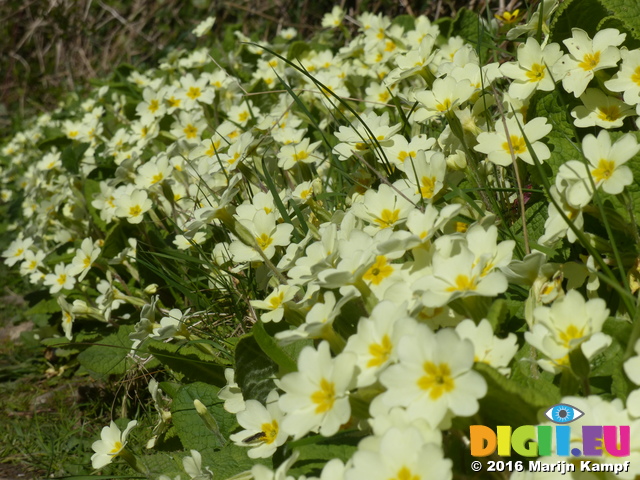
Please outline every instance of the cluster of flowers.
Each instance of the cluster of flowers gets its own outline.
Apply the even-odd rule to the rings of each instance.
[[[268,274],[263,296],[249,301],[259,321],[292,324],[275,335],[281,345],[313,339],[299,354],[297,371],[283,376],[265,402],[244,399],[230,372],[226,406],[243,429],[231,437],[251,458],[270,457],[284,442],[313,433],[333,437],[347,422],[370,433],[349,461],[331,460],[322,472],[322,479],[452,478],[453,465],[443,452],[441,431],[450,428],[453,418],[475,415],[488,388],[485,379],[472,368],[479,361],[507,376],[520,347],[515,333],[499,339],[491,322],[463,313],[471,298],[497,298],[513,284],[529,289],[524,309],[525,341],[539,352],[538,366],[553,375],[570,368],[569,354],[579,348],[589,361],[610,346],[613,339],[601,331],[610,311],[598,294],[599,283],[594,259],[562,266],[538,250],[524,256],[521,242],[502,239],[492,199],[454,194],[469,177],[489,192],[515,188],[510,168],[518,160],[534,166],[554,155],[543,141],[553,128],[546,117],[528,118],[527,107],[534,94],[562,88],[584,103],[570,111],[576,128],[602,128],[598,135],[585,135],[574,159],[563,164],[555,177],[544,234],[535,240],[541,247],[578,239],[566,219],[582,230],[584,212],[598,191],[618,196],[635,180],[627,163],[640,149],[632,133],[613,138],[607,130],[621,128],[625,118],[640,115],[640,51],[622,48],[625,36],[613,28],[600,31],[592,38],[578,28],[562,45],[534,39],[539,22],[547,22],[558,2],[547,0],[526,25],[513,28],[508,36],[531,35],[518,46],[515,61],[482,65],[475,47],[454,36],[443,40],[437,25],[420,16],[409,29],[381,15],[363,14],[355,19],[360,33],[336,51],[304,49],[294,58],[284,59],[286,43],[240,45],[226,70],[203,50],[173,54],[158,69],[132,73],[128,79],[138,100],[107,84],[82,104],[77,116],[41,115],[33,127],[13,137],[3,148],[3,200],[8,201],[20,189],[23,218],[14,241],[2,256],[33,284],[46,286],[62,307],[64,334],[71,340],[76,317],[111,321],[125,302],[143,309],[132,337],[133,353],[147,339],[188,339],[195,315],[179,309],[161,309],[154,294],[157,286],[137,284],[135,237],[115,258],[101,258],[104,236],[95,225],[150,222],[161,230],[171,218],[174,247],[202,259],[213,289],[256,268]],[[591,397],[583,401],[616,418],[599,423],[640,426],[640,389],[629,396],[628,407]],[[93,467],[100,468],[125,451],[126,437],[112,424],[94,446]],[[71,174],[54,142],[38,143],[55,128],[74,146],[82,145],[77,174]],[[349,335],[335,325],[344,321],[346,306],[358,304],[366,310]],[[632,436],[632,468],[627,479],[640,473],[640,436]],[[322,22],[326,28],[341,28],[345,15],[337,6]],[[185,462],[198,478],[206,478],[197,450]],[[257,464],[245,478],[274,478],[272,470]],[[637,382],[636,356],[624,365],[632,381]],[[593,78],[607,68],[614,75],[596,87]],[[284,478],[296,455],[280,466],[275,478]],[[224,229],[226,240],[210,243],[214,231]],[[91,181],[97,186],[93,199],[82,194]],[[103,163],[113,161],[113,176],[105,179]],[[354,398],[369,405],[363,412],[354,412]],[[195,31],[204,35],[214,22],[208,20]],[[296,37],[295,31],[282,31],[283,41]],[[51,253],[68,245],[65,257]]]

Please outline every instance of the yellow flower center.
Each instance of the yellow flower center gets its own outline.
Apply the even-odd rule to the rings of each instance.
[[[574,340],[581,339],[584,335],[584,326],[582,329],[578,329],[575,325],[571,324],[565,331],[559,333],[559,337],[562,341],[565,348],[571,348],[571,342]]]
[[[393,349],[393,345],[390,340],[389,336],[386,333],[382,338],[380,343],[373,343],[369,345],[369,353],[372,358],[368,361],[367,366],[368,368],[375,367],[379,366],[383,364],[388,360],[391,353]]]
[[[261,429],[264,434],[263,441],[268,444],[272,443],[276,440],[279,430],[279,426],[277,420],[274,420],[270,423],[265,423],[261,425]]]
[[[516,135],[510,135],[510,140],[512,149],[514,154],[518,155],[527,152],[526,143],[524,138]],[[509,146],[509,142],[505,142],[501,145],[506,152],[511,153]]]
[[[167,100],[167,102],[169,105],[169,106],[173,108],[173,107],[177,108],[179,107],[181,103],[181,99],[177,99],[173,96]]]
[[[380,215],[380,217],[375,219],[374,222],[379,224],[381,228],[387,228],[391,226],[397,222],[399,218],[400,210],[396,209],[392,211],[388,209],[383,209]]]
[[[640,86],[640,66],[638,66],[635,70],[633,74],[631,76],[631,81],[635,83],[636,85]]]
[[[619,106],[615,105],[610,106],[598,107],[599,112],[598,114],[598,118],[604,121],[613,122],[617,120],[621,117],[621,112]]]
[[[20,249],[17,249],[14,255],[15,257],[19,257],[20,256],[24,253],[24,249],[22,248],[18,248]]]
[[[123,447],[121,442],[120,441],[116,441],[112,449],[109,453],[109,455],[116,455],[122,448]]]
[[[196,138],[198,131],[197,127],[191,124],[188,124],[184,129],[183,131],[187,139],[189,139]]]
[[[592,70],[597,67],[600,62],[600,50],[592,54],[588,53],[584,55],[583,60],[577,65],[581,68],[586,71]]]
[[[244,111],[239,114],[238,117],[239,122],[245,122],[249,117],[249,113],[248,111]]]
[[[255,239],[258,245],[263,251],[270,246],[273,242],[273,238],[267,234],[265,232],[258,237],[255,238]]]
[[[158,173],[152,177],[152,184],[155,184],[162,181],[164,177],[162,173]]]
[[[89,267],[91,264],[91,257],[87,256],[85,256],[85,258],[83,260],[83,266],[85,269]]]
[[[271,308],[275,310],[276,309],[282,304],[284,297],[284,292],[280,292],[279,294],[274,296],[269,300],[269,304]]]
[[[420,192],[422,197],[428,199],[432,198],[434,194],[435,185],[436,181],[436,177],[432,177],[422,176],[421,181]]]
[[[445,363],[442,363],[438,365],[427,360],[423,365],[423,369],[426,374],[419,378],[417,383],[420,388],[429,392],[429,396],[433,401],[439,398],[446,392],[450,392],[455,388],[455,384],[449,365]]]
[[[391,480],[421,480],[420,476],[416,474],[414,475],[408,467],[404,466],[403,467],[399,469],[397,473],[395,478],[388,479]]]
[[[440,112],[445,112],[451,109],[452,105],[451,99],[447,98],[442,102],[438,104],[437,103],[436,109]]]
[[[191,86],[186,94],[186,95],[193,100],[194,100],[201,96],[201,89],[197,87]]]
[[[615,162],[610,160],[600,159],[597,169],[593,169],[591,173],[596,183],[599,183],[605,180],[607,180],[612,176],[615,169]]]
[[[530,70],[525,73],[530,82],[538,82],[542,80],[545,76],[545,66],[538,64],[533,64]]]
[[[159,108],[159,103],[157,99],[153,99],[149,104],[148,110],[152,113],[155,113]]]
[[[470,278],[466,275],[461,274],[456,277],[455,286],[451,286],[446,289],[447,292],[464,291],[474,291],[477,287],[475,277]]]
[[[407,158],[415,158],[417,155],[415,151],[411,151],[409,152],[405,151],[401,151],[398,155],[397,158],[400,162],[404,163]]]
[[[65,274],[61,274],[57,279],[57,283],[61,285],[63,285],[66,283],[67,275]]]
[[[367,271],[363,276],[363,279],[369,281],[375,285],[379,285],[382,281],[393,273],[394,269],[387,261],[386,257],[382,255],[378,255],[375,262]]]
[[[324,413],[332,409],[335,402],[335,388],[334,383],[322,378],[320,382],[320,389],[313,393],[311,397],[312,402],[317,405],[315,411],[316,414]]]
[[[388,91],[381,92],[383,93],[378,94],[378,101],[384,103],[385,103],[389,100],[390,96],[390,95]]]
[[[309,153],[305,150],[303,150],[299,152],[294,154],[293,157],[294,161],[298,162],[299,161],[307,159],[309,157]]]
[[[139,216],[142,212],[142,210],[140,206],[138,205],[136,205],[129,208],[129,214],[131,217],[135,217]]]

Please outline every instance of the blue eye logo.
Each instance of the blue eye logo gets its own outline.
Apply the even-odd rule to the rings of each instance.
[[[545,412],[545,416],[555,423],[560,424],[566,424],[572,422],[577,419],[584,415],[584,412],[574,407],[567,404],[557,404]]]

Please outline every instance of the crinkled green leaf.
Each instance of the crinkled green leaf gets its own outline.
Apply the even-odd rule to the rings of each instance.
[[[78,359],[81,365],[89,371],[94,376],[101,379],[113,374],[120,375],[124,374],[128,369],[134,365],[133,361],[128,357],[132,343],[128,336],[133,330],[134,326],[120,326],[118,331],[100,340],[97,344],[93,345],[78,355]]]
[[[183,478],[185,473],[182,467],[182,463],[166,453],[158,453],[151,455],[146,455],[141,458],[143,463],[148,469],[151,476],[150,478],[155,478],[160,475],[166,475],[172,479],[181,474]]]
[[[270,466],[270,459],[250,459],[247,455],[248,448],[239,447],[234,444],[229,444],[220,450],[215,452],[206,451],[202,456],[203,467],[208,466],[214,474],[214,479],[219,480],[226,480],[240,473],[250,471],[253,465],[260,464]]]
[[[268,394],[275,386],[274,379],[278,373],[278,364],[267,355],[262,350],[254,337],[251,335],[242,338],[237,344],[235,354],[235,363],[236,365],[235,376],[236,381],[243,393],[245,400],[250,399],[254,399],[264,403]]]
[[[223,386],[225,383],[224,371],[225,367],[221,359],[205,352],[195,344],[183,344],[167,343],[151,339],[145,341],[145,348],[157,358],[161,363],[170,368],[183,379],[190,381],[201,381],[218,385]]]
[[[220,432],[226,439],[237,424],[234,416],[225,411],[223,407],[224,402],[218,398],[219,388],[202,382],[196,382],[180,388],[171,405],[172,420],[180,440],[185,448],[198,450],[203,455],[211,453],[222,446],[216,435],[207,426],[195,409],[193,401],[197,399],[204,404],[217,423]]]
[[[580,28],[585,31],[592,37],[596,34],[599,21],[603,18],[607,16],[607,11],[598,0],[565,0],[558,8],[555,12],[550,28],[551,32],[551,40],[554,42],[559,42],[572,36],[571,31],[572,28]]]
[[[542,117],[546,118],[548,123],[552,125],[552,130],[543,140],[549,147],[551,151],[551,157],[542,166],[548,165],[551,169],[551,174],[549,180],[550,184],[554,185],[556,175],[560,166],[570,160],[578,158],[580,154],[579,147],[569,115],[570,108],[567,107],[566,100],[557,90],[549,93],[543,92],[538,93],[531,102],[532,113],[528,117],[531,119],[538,117]],[[534,175],[538,174],[536,169],[530,169]]]
[[[266,354],[279,365],[281,373],[286,373],[293,372],[297,370],[296,358],[291,357],[279,346],[274,338],[266,332],[263,322],[258,322],[253,326],[252,331],[254,337],[261,349]]]
[[[640,3],[633,0],[599,0],[602,5],[619,21],[625,26],[627,31],[637,40],[640,40]]]

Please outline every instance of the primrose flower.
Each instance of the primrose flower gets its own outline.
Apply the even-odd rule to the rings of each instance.
[[[632,105],[640,104],[640,50],[621,50],[622,63],[618,72],[609,80],[604,83],[605,87],[614,92],[623,92],[623,98],[626,103]]]
[[[484,319],[477,325],[473,320],[467,319],[456,326],[455,330],[462,339],[468,339],[473,343],[475,355],[474,361],[488,364],[495,368],[502,374],[507,375],[511,372],[508,365],[518,351],[517,336],[511,332],[506,339],[500,339],[493,334],[493,329],[489,321]]]
[[[129,194],[122,192],[122,194],[116,197],[115,202],[116,208],[114,213],[117,217],[126,218],[129,223],[133,224],[137,224],[142,222],[145,213],[151,209],[154,203],[148,197],[147,190],[141,190],[135,189]]]
[[[246,400],[246,409],[236,414],[238,423],[245,429],[229,437],[236,445],[244,447],[253,446],[247,453],[250,458],[266,458],[272,456],[278,447],[285,443],[288,436],[280,427],[283,415],[278,405],[279,394],[274,390],[268,394],[265,406],[256,400]]]
[[[550,245],[565,237],[572,243],[578,238],[566,222],[554,204],[550,202],[548,210],[548,217],[545,223],[545,233],[539,238],[538,242],[543,245]],[[582,230],[584,223],[583,213],[581,208],[572,206],[566,198],[566,195],[559,193],[558,189],[555,185],[550,188],[550,195],[557,201],[565,215],[574,225],[578,230]]]
[[[270,311],[267,313],[261,314],[260,319],[264,322],[279,322],[282,320],[284,313],[284,304],[294,298],[299,288],[295,286],[283,285],[279,285],[263,300],[251,300],[250,303],[253,308],[268,310]]]
[[[631,115],[635,115],[635,109],[616,98],[607,95],[599,89],[592,88],[588,88],[580,98],[584,105],[573,108],[571,114],[574,119],[574,123],[577,127],[584,128],[597,126],[607,129],[622,127],[624,118]]]
[[[377,379],[378,374],[389,365],[397,360],[398,354],[397,347],[401,337],[408,334],[410,335],[417,324],[414,319],[399,311],[397,305],[389,301],[382,301],[376,305],[369,318],[361,318],[358,324],[357,334],[350,336],[344,351],[354,353],[357,357],[356,365],[359,369],[357,380],[357,387],[363,387],[373,384]]]
[[[210,16],[198,24],[192,31],[192,32],[196,37],[200,37],[205,35],[210,32],[211,29],[214,24],[216,19],[214,16]]]
[[[327,28],[332,28],[337,27],[341,25],[344,18],[345,14],[344,10],[339,6],[335,5],[330,12],[325,14],[322,19],[321,26]]]
[[[452,476],[452,460],[444,458],[441,447],[436,444],[424,442],[420,431],[414,427],[406,428],[391,428],[383,435],[377,445],[370,445],[364,441],[359,445],[358,451],[353,455],[353,466],[347,469],[344,476],[345,480],[386,480],[390,479],[407,480],[435,479],[442,480],[450,480]]]
[[[409,418],[423,418],[433,427],[437,427],[449,412],[457,416],[470,416],[477,412],[479,405],[477,400],[486,394],[487,386],[481,375],[473,371],[474,355],[473,344],[468,340],[462,340],[453,329],[443,329],[435,333],[423,324],[418,324],[412,333],[401,338],[398,347],[399,363],[389,366],[380,376],[380,381],[387,389],[380,397],[380,402],[389,408],[397,406],[405,407]]]
[[[361,203],[357,203],[353,205],[352,210],[356,216],[370,223],[369,227],[365,227],[365,231],[373,233],[378,230],[387,228],[391,228],[405,221],[408,214],[414,207],[413,203],[405,198],[406,196],[401,196],[391,187],[385,184],[381,184],[378,191],[372,190],[368,190],[365,194]]]
[[[561,79],[564,89],[578,98],[585,90],[596,72],[603,69],[615,67],[620,59],[620,52],[617,47],[625,40],[626,34],[622,34],[616,29],[610,28],[601,30],[591,39],[583,29],[572,28],[572,38],[565,39],[563,42],[567,47],[570,53],[563,56],[554,67],[554,75],[557,80]]]
[[[91,458],[93,468],[98,469],[103,467],[112,462],[114,458],[123,453],[126,443],[126,439],[131,429],[137,425],[137,420],[131,420],[124,431],[122,433],[113,420],[110,425],[102,428],[101,435],[101,439],[96,441],[92,445],[92,449],[96,452]]]
[[[457,298],[476,295],[492,297],[504,292],[508,286],[506,278],[501,272],[493,271],[493,259],[488,256],[477,257],[469,248],[461,246],[459,253],[449,256],[445,253],[438,250],[434,253],[432,262],[433,272],[417,280],[412,287],[413,291],[422,292],[422,302],[425,306],[434,308],[443,306]]]
[[[427,138],[426,135],[419,135],[411,139],[411,141],[407,141],[405,137],[401,135],[395,135],[392,137],[393,145],[382,147],[386,157],[395,167],[402,171],[407,171],[411,172],[410,160],[416,160],[418,152],[430,149],[437,141],[433,138]]]
[[[281,389],[286,392],[279,400],[280,407],[285,414],[282,426],[283,430],[297,440],[309,432],[317,430],[324,436],[332,436],[339,430],[340,426],[349,420],[351,412],[347,391],[353,386],[356,357],[350,353],[343,353],[334,358],[331,357],[328,343],[324,341],[316,349],[310,346],[305,347],[301,352],[298,359],[298,371],[285,375],[281,380]]]
[[[467,100],[472,96],[476,89],[469,80],[465,79],[457,81],[452,77],[437,78],[434,82],[431,90],[422,91],[415,94],[415,100],[423,107],[416,110],[414,117],[415,122],[420,122],[431,118],[457,109]]]
[[[341,126],[335,135],[341,142],[334,147],[334,151],[338,156],[340,160],[346,160],[352,156],[354,152],[363,152],[378,145],[383,146],[389,146],[393,144],[392,136],[396,134],[403,126],[399,123],[389,126],[389,113],[384,111],[383,115],[379,116],[372,112],[368,114],[362,114],[359,119],[349,126]]]
[[[235,371],[231,368],[226,368],[224,372],[226,383],[225,387],[221,388],[218,393],[218,397],[225,402],[224,404],[224,408],[228,413],[237,414],[246,408],[246,402],[244,401],[242,392],[235,380]]]
[[[91,238],[85,238],[82,243],[80,249],[78,249],[69,269],[69,273],[74,276],[79,275],[78,281],[82,281],[89,271],[93,263],[98,257],[100,255],[101,249],[95,245]]]
[[[509,87],[509,94],[515,98],[521,99],[525,99],[532,95],[536,90],[551,91],[555,88],[555,83],[549,71],[562,56],[562,53],[559,45],[554,43],[548,44],[543,48],[540,45],[533,37],[529,37],[525,43],[519,45],[517,51],[517,62],[509,62],[505,63],[500,67],[500,71],[506,76],[515,80]]]
[[[583,139],[583,152],[588,162],[587,164],[578,160],[571,160],[560,167],[556,181],[556,185],[559,191],[563,192],[567,202],[576,209],[587,205],[593,195],[589,174],[596,188],[602,187],[602,190],[609,194],[616,195],[622,192],[624,188],[633,182],[633,174],[630,168],[625,164],[640,151],[640,146],[633,134],[625,134],[612,144],[610,136],[606,130],[602,130],[597,137],[590,134]]]
[[[2,256],[6,257],[4,262],[7,266],[11,267],[17,263],[17,262],[25,259],[26,252],[29,248],[34,242],[32,238],[21,238],[21,237],[14,240],[5,251],[2,252]]]
[[[263,210],[257,211],[252,220],[246,220],[242,219],[238,222],[246,229],[253,239],[257,247],[261,249],[264,254],[268,259],[272,258],[276,251],[276,246],[286,246],[289,244],[291,232],[293,231],[293,225],[286,223],[276,224],[276,217],[274,213],[267,213]],[[250,246],[240,241],[233,241],[230,246],[229,249],[235,261],[240,262],[245,262],[262,261],[262,256],[255,250],[253,245]]]
[[[534,311],[534,324],[530,332],[525,332],[525,340],[546,355],[548,359],[537,360],[540,367],[549,372],[556,373],[569,366],[569,353],[576,348],[580,348],[587,359],[591,359],[611,344],[611,337],[602,333],[602,326],[609,313],[604,300],[597,298],[586,301],[577,290],[569,290],[565,296],[554,301],[551,307],[539,306]]]
[[[324,158],[314,152],[321,143],[320,141],[311,144],[309,138],[304,138],[299,144],[291,144],[283,146],[277,156],[279,160],[278,162],[278,166],[286,170],[290,169],[300,163],[304,163],[308,164],[317,163]]]
[[[46,275],[44,279],[44,285],[50,286],[49,292],[52,294],[56,293],[64,289],[72,289],[76,282],[75,277],[71,274],[71,270],[75,267],[71,264],[65,266],[63,263],[58,263],[55,267],[54,272]]]
[[[510,165],[513,161],[512,157],[519,158],[530,165],[534,164],[533,157],[526,144],[525,136],[529,142],[535,154],[540,162],[549,159],[551,155],[549,148],[539,140],[551,132],[552,127],[544,117],[538,117],[525,124],[521,115],[517,113],[515,118],[506,118],[506,130],[503,121],[496,122],[496,132],[484,132],[479,134],[477,138],[478,142],[474,149],[479,152],[487,154],[487,160],[497,165],[506,166]]]

